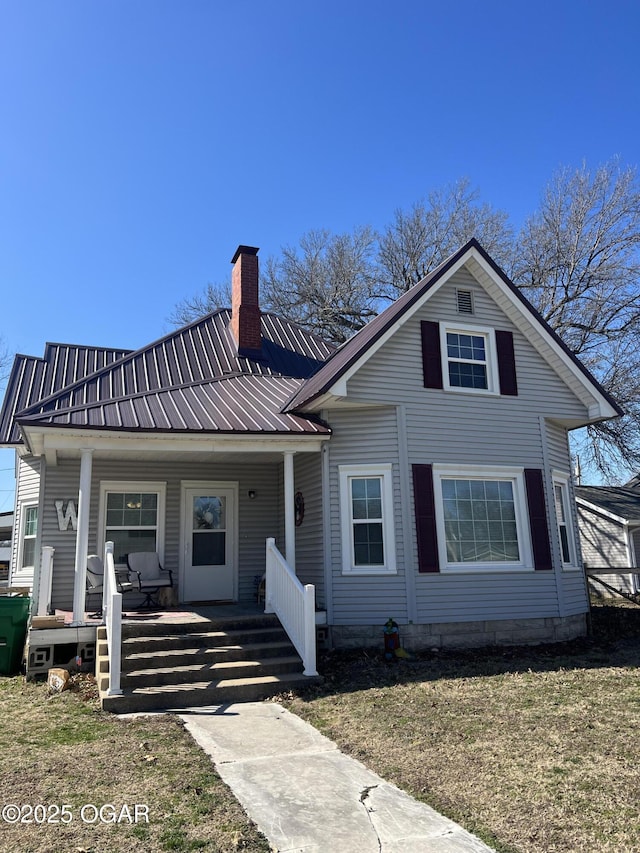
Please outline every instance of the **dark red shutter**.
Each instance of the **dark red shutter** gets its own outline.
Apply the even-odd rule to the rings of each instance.
[[[534,564],[536,570],[552,570],[552,561],[543,480],[542,470],[537,469],[524,469],[528,505]]]
[[[414,464],[412,468],[414,491],[414,503],[417,539],[419,572],[423,573],[434,572],[439,572],[439,565],[436,524],[432,466],[428,464]]]
[[[424,388],[430,388],[443,389],[443,384],[441,354],[439,323],[431,321],[421,321],[421,328],[422,352],[424,384]]]
[[[518,393],[517,384],[515,358],[514,353],[513,334],[509,331],[496,330],[495,333],[498,367],[500,389],[500,393],[504,395],[517,396]]]

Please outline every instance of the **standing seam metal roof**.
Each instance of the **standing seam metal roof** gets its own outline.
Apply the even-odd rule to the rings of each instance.
[[[35,413],[18,417],[18,422],[27,425],[50,425],[58,427],[85,428],[125,431],[248,433],[284,433],[311,434],[317,436],[330,434],[330,429],[318,419],[280,412],[283,403],[301,384],[302,380],[279,376],[251,375],[236,375],[159,390],[155,390],[106,402],[98,402],[73,408]]]
[[[15,443],[21,441],[17,423],[96,427],[107,429],[137,429],[318,432],[316,419],[278,414],[283,402],[295,392],[304,379],[320,368],[335,347],[277,315],[262,314],[263,347],[259,359],[239,355],[229,327],[231,312],[225,309],[206,316],[137,351],[96,350],[93,363],[86,355],[87,348],[58,345],[60,353],[49,350],[43,360],[21,356],[16,359],[2,413],[0,443]],[[283,384],[274,392],[275,384],[234,382],[211,391],[217,379],[230,378],[288,377],[295,381]],[[207,410],[208,405],[220,406],[219,414],[213,416]],[[246,413],[239,412],[240,405],[246,405]],[[66,367],[60,370],[61,355]]]
[[[16,414],[31,407],[44,398],[48,397],[59,389],[109,365],[129,354],[131,350],[92,347],[53,343],[46,343],[44,358],[16,355],[6,391],[0,418],[0,444],[15,444],[20,442],[19,430],[14,420]]]

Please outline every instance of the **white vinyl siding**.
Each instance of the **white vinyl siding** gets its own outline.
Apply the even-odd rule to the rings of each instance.
[[[305,454],[296,454],[294,458],[294,469],[295,491],[300,493],[304,501],[304,517],[301,524],[296,527],[296,573],[302,584],[313,583],[316,588],[316,604],[322,608],[325,603],[324,579],[323,518],[322,483],[321,478],[321,453],[307,453]]]
[[[333,432],[328,451],[329,499],[328,507],[331,543],[330,558],[331,568],[333,625],[384,625],[390,615],[401,622],[407,619],[407,603],[403,528],[406,522],[413,526],[413,518],[403,513],[399,470],[397,417],[395,408],[386,407],[363,410],[332,410],[327,413],[327,421],[331,424]],[[392,504],[395,545],[396,574],[367,574],[343,573],[343,552],[339,465],[378,465],[382,462],[391,465]]]

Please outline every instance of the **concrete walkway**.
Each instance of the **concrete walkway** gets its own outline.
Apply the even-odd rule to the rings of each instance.
[[[269,840],[274,850],[289,853],[328,853],[332,851],[352,851],[358,853],[487,853],[492,849],[450,820],[412,798],[367,769],[364,765],[340,752],[335,744],[298,717],[277,704],[269,702],[255,702],[192,709],[180,714],[193,738],[213,759],[218,773],[231,789],[249,816]]]

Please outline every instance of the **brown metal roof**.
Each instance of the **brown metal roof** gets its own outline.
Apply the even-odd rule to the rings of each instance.
[[[0,420],[0,443],[20,443],[19,423],[111,429],[132,429],[240,431],[283,431],[319,433],[315,420],[278,414],[285,400],[295,392],[302,380],[318,369],[335,347],[296,325],[272,314],[262,314],[263,347],[259,358],[240,356],[229,328],[231,312],[226,309],[208,315],[137,351],[100,350],[49,344],[44,359],[17,356]],[[289,377],[296,381],[283,384],[233,382],[216,388],[215,380],[225,377],[234,378]],[[262,416],[252,414],[261,401],[265,409]],[[229,394],[238,394],[237,402],[225,402]]]
[[[7,386],[0,417],[0,444],[15,444],[20,442],[19,430],[14,421],[15,414],[30,407],[64,387],[116,361],[131,352],[130,350],[92,347],[54,343],[46,343],[44,357],[40,358],[23,355],[16,355]]]
[[[200,433],[266,433],[309,434],[317,436],[330,434],[330,429],[317,418],[280,413],[282,405],[300,385],[302,380],[283,376],[239,374],[160,390],[154,390],[106,401],[93,402],[66,409],[59,408],[18,417],[19,424],[107,430]]]

